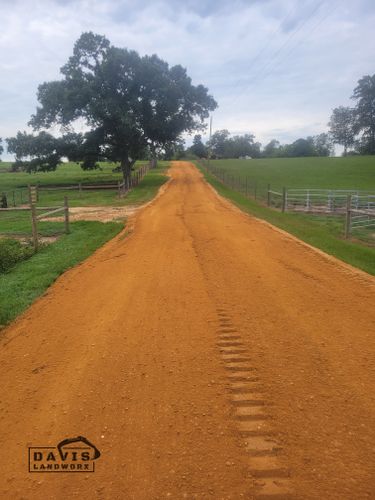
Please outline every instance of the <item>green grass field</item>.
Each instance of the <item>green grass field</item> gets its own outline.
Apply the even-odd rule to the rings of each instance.
[[[267,207],[257,201],[247,198],[242,194],[224,185],[217,179],[198,164],[205,177],[221,195],[229,199],[244,211],[263,219],[280,228],[289,232],[304,241],[344,261],[369,273],[375,275],[375,248],[364,244],[357,240],[348,241],[343,239],[343,218],[336,216],[327,216],[290,213],[284,213]],[[321,178],[325,178],[325,188],[337,187],[336,183],[332,184],[338,175],[341,160],[346,173],[341,180],[340,188],[349,188],[349,178],[357,182],[357,187],[362,186],[363,189],[375,189],[375,164],[372,175],[369,165],[373,164],[374,159],[360,158],[361,161],[352,163],[352,169],[355,164],[358,170],[352,174],[348,171],[350,162],[346,162],[347,158],[333,158],[333,170],[329,171],[329,158],[322,162],[326,167],[323,172],[318,158],[310,161],[318,160],[316,170]],[[270,160],[273,171],[278,170],[278,178],[281,186],[287,178],[292,185],[293,176],[285,161]],[[260,160],[253,164],[253,160],[247,160],[237,164],[238,172],[249,173],[252,168],[249,163],[258,168]],[[234,167],[230,167],[240,160],[224,160],[220,165],[229,169]],[[270,173],[265,172],[262,176],[266,185],[268,180],[272,184]],[[308,171],[309,162],[305,163],[305,159],[298,159],[302,162],[300,168]],[[292,187],[303,187],[302,179],[297,179]],[[306,178],[312,179],[311,173],[307,172]],[[294,163],[292,171],[297,168],[297,162]],[[322,186],[318,181],[315,186]],[[288,169],[282,173],[281,169]],[[214,165],[219,163],[215,161]]]
[[[162,184],[167,180],[165,173],[168,162],[160,162],[157,168],[149,170],[138,186],[130,191],[124,198],[118,198],[116,191],[108,190],[95,190],[83,192],[81,198],[78,191],[40,191],[38,206],[61,206],[64,195],[68,196],[70,206],[109,205],[119,206],[128,205],[137,205],[145,203],[153,198]],[[31,236],[31,221],[29,212],[19,211],[0,212],[0,235]],[[56,172],[37,174],[35,175],[42,178],[44,184],[48,182],[52,184],[57,182],[61,175],[73,172],[72,176],[80,174],[86,175],[87,172],[77,171],[77,165],[68,164],[60,167]],[[51,236],[63,232],[63,224],[58,222],[40,221],[38,225],[38,231],[41,236]],[[3,176],[8,179],[8,186],[17,185],[14,179],[21,179],[17,182],[22,183],[29,174],[9,173],[0,175],[0,182]],[[109,166],[105,165],[107,180],[112,180],[112,175],[117,178],[117,174],[113,174]],[[96,182],[101,177],[102,173],[96,171],[96,177],[90,172]],[[68,182],[72,182],[72,177],[67,176]],[[62,172],[58,171],[67,167],[67,171]]]
[[[12,173],[8,172],[9,163],[0,162],[0,194],[6,191],[9,206],[13,205],[14,198],[16,205],[27,203],[28,197],[27,185],[39,185],[45,188],[51,187],[56,184],[74,185],[79,183],[90,184],[122,181],[121,173],[111,172],[115,165],[110,163],[101,163],[101,170],[84,171],[76,163],[68,163],[60,165],[54,172],[49,172],[30,174],[22,172]],[[81,194],[78,190],[39,190],[39,206],[56,206],[61,204],[64,196],[68,196],[70,206],[109,205],[118,206],[143,203],[154,196],[155,192],[166,179],[163,174],[169,162],[159,162],[157,168],[149,171],[136,191],[130,193],[125,197],[119,198],[116,190],[83,190]],[[136,168],[147,163],[137,161]]]
[[[271,189],[278,191],[284,187],[291,188],[351,189],[375,191],[375,156],[352,156],[350,157],[321,157],[299,158],[270,158],[246,160],[211,160],[211,165],[222,168],[229,174],[243,178],[248,177],[250,184],[257,183],[257,190],[260,197],[265,198],[267,184],[271,184]]]

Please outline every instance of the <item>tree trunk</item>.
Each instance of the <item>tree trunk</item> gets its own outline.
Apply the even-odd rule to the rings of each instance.
[[[157,159],[156,148],[153,144],[153,146],[151,146],[151,153],[150,168],[152,168],[152,169],[157,167]]]
[[[121,169],[123,177],[124,187],[124,191],[128,191],[130,187],[131,167],[128,159],[123,159],[121,162]]]
[[[124,185],[124,190],[127,191],[131,188],[131,174],[132,168],[136,160],[132,160],[132,161],[127,158],[126,158],[121,161],[121,169],[123,177]]]

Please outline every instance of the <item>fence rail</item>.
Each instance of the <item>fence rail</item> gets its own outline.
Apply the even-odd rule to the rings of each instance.
[[[203,167],[225,185],[244,194],[247,198],[263,199],[268,207],[279,209],[283,212],[293,212],[341,216],[345,218],[345,237],[350,238],[354,231],[367,228],[375,228],[375,192],[349,189],[290,188],[283,187],[281,191],[273,188],[269,183],[265,190],[265,197],[261,195],[258,182],[248,178],[232,174],[225,169],[212,165],[207,162],[200,162]]]
[[[354,231],[361,230],[368,228],[375,228],[375,196],[371,195],[365,196],[354,196],[350,194],[347,197],[347,203],[345,231],[345,237],[350,238]]]
[[[4,212],[8,213],[24,211],[22,212],[30,212],[31,232],[32,239],[35,253],[37,252],[39,247],[40,236],[38,232],[38,222],[54,214],[63,213],[64,219],[64,232],[69,235],[70,231],[69,208],[67,195],[64,198],[64,202],[62,206],[54,207],[37,207],[33,195],[33,187],[29,186],[29,195],[30,203],[28,207],[14,207],[0,208],[0,214]],[[16,217],[11,218],[7,217],[7,221],[17,221],[20,219]],[[44,212],[38,215],[36,214],[43,209]]]
[[[43,193],[63,191],[78,191],[81,198],[84,191],[109,190],[116,190],[118,197],[126,196],[130,189],[137,186],[144,177],[150,168],[150,163],[140,166],[132,172],[127,187],[124,181],[110,182],[106,181],[102,183],[84,183],[80,182],[72,184],[67,184],[37,185],[21,187],[16,189],[4,190],[0,189],[0,208],[18,207],[20,205],[29,204],[31,195],[30,190],[32,186],[35,201],[39,201],[40,196],[43,196]]]

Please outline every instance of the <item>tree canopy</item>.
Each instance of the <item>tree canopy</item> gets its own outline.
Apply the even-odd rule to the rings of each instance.
[[[185,69],[178,65],[172,67],[155,55],[141,57],[137,52],[114,46],[103,36],[88,32],[82,34],[75,44],[73,54],[61,70],[64,79],[41,84],[38,89],[38,100],[40,104],[29,122],[36,132],[59,124],[65,132],[58,145],[51,140],[51,157],[47,157],[45,149],[46,137],[35,136],[35,144],[28,149],[17,145],[17,140],[30,145],[32,141],[19,134],[7,142],[15,153],[38,158],[36,167],[46,169],[45,159],[52,169],[56,167],[56,155],[65,153],[68,157],[73,156],[82,161],[82,168],[95,168],[99,159],[106,159],[120,163],[125,182],[129,181],[131,168],[135,161],[143,156],[147,150],[155,154],[158,148],[165,148],[171,143],[177,143],[183,132],[189,133],[203,128],[203,122],[218,105],[203,85],[194,86]],[[71,134],[77,121],[83,123],[88,130],[83,134]]]
[[[353,145],[355,140],[354,119],[354,112],[352,108],[340,106],[341,107],[336,108],[333,110],[329,124],[330,129],[330,133],[334,142],[343,146],[344,146],[344,155],[346,155],[348,149]]]
[[[348,154],[348,149],[354,146],[354,153],[358,154],[375,154],[375,75],[370,76],[366,75],[361,78],[353,92],[352,99],[356,101],[356,105],[353,108],[341,106],[333,110],[329,124],[331,134],[334,142],[344,146],[344,155]]]
[[[260,143],[254,141],[255,137],[253,134],[236,135],[231,138],[229,131],[225,129],[214,132],[208,144],[208,146],[212,155],[217,158],[238,158],[246,156],[255,157],[260,157]]]
[[[207,147],[203,144],[202,139],[202,135],[198,134],[194,136],[192,147],[191,145],[190,150],[191,153],[199,158],[203,158],[207,157],[208,153]]]
[[[353,92],[352,99],[356,101],[356,106],[354,112],[354,127],[357,133],[361,134],[359,141],[359,147],[361,151],[366,154],[375,154],[375,74],[371,76],[367,75],[361,78]]]

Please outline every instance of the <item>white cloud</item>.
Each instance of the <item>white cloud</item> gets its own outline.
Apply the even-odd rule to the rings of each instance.
[[[36,93],[38,84],[59,77],[59,70],[71,53],[73,45],[81,32],[90,30],[107,36],[113,44],[137,50],[142,54],[156,53],[171,64],[183,64],[195,82],[207,85],[220,105],[214,116],[214,129],[227,128],[235,133],[252,131],[263,143],[273,137],[287,141],[324,130],[333,106],[350,104],[350,96],[357,81],[363,74],[373,74],[375,4],[370,0],[334,0],[330,2],[319,0],[220,1],[206,0],[161,0],[157,1],[109,0],[0,0],[2,23],[0,34],[0,136],[5,137],[24,129],[37,104]]]

